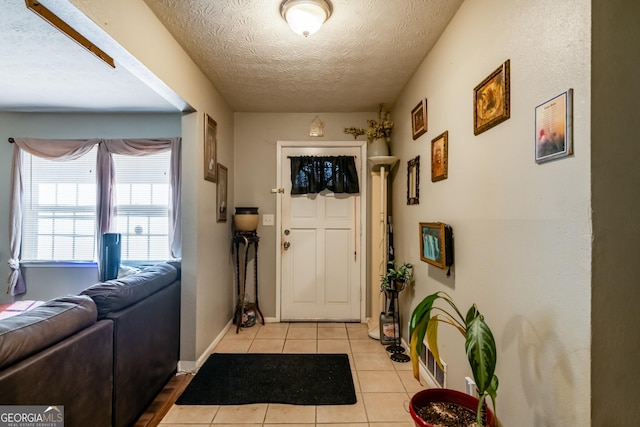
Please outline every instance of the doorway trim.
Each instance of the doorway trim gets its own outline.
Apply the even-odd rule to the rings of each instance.
[[[367,294],[368,249],[366,245],[367,241],[368,219],[367,211],[368,201],[368,191],[367,186],[368,178],[366,141],[277,141],[276,159],[277,177],[277,189],[283,188],[281,172],[282,168],[281,160],[283,148],[297,148],[355,147],[360,149],[360,153],[357,160],[360,166],[360,197],[361,197],[359,242],[361,260],[360,265],[360,323],[366,322]],[[275,242],[276,264],[276,305],[275,322],[281,322],[281,290],[282,286],[281,272],[282,218],[281,193],[276,191],[276,237]]]

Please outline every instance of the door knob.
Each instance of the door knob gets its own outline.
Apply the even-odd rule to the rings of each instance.
[[[288,250],[291,245],[289,241],[285,241],[283,245],[285,250]]]

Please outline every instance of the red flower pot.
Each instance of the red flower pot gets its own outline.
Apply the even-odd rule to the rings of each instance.
[[[411,399],[409,407],[412,419],[417,427],[433,427],[433,425],[422,419],[417,413],[416,409],[426,405],[430,402],[446,402],[455,403],[467,408],[476,413],[478,404],[478,399],[467,394],[455,390],[434,388],[423,390],[415,394]],[[495,417],[491,411],[487,406],[487,426],[495,426]]]

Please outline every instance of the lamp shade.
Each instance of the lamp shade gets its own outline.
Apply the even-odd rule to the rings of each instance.
[[[331,4],[326,0],[285,0],[281,6],[281,14],[292,30],[297,33],[306,37],[318,31],[331,14],[332,10]]]

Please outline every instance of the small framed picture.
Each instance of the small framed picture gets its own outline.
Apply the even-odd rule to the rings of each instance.
[[[431,145],[431,181],[435,182],[447,179],[448,175],[448,131],[447,130],[432,140]]]
[[[442,269],[453,264],[452,238],[451,228],[446,224],[439,222],[419,222],[420,256],[421,260]]]
[[[204,179],[209,181],[216,182],[217,178],[217,123],[209,116],[205,113],[205,133],[204,156]]]
[[[415,205],[419,204],[419,178],[420,160],[420,156],[416,156],[415,158],[408,161],[407,174],[407,205]]]
[[[412,111],[411,114],[412,130],[413,140],[415,140],[420,136],[427,132],[428,128],[427,115],[427,101],[425,97]]]
[[[510,60],[507,60],[474,88],[473,99],[474,121],[474,134],[477,135],[510,118]]]
[[[541,163],[563,157],[573,155],[572,125],[573,89],[568,89],[567,91],[539,105],[535,109],[535,162]]]
[[[218,163],[217,166],[217,182],[216,186],[217,190],[216,201],[216,222],[227,222],[227,183],[228,171],[226,167]]]

